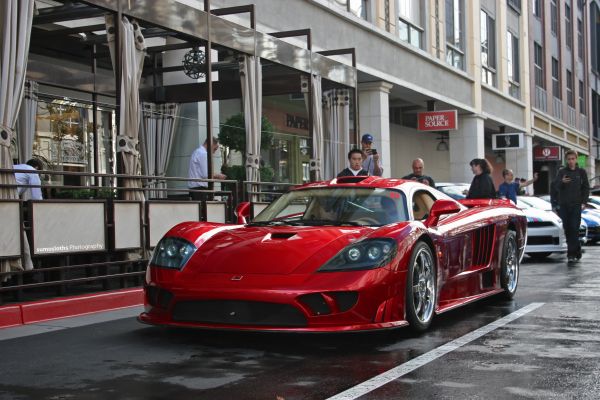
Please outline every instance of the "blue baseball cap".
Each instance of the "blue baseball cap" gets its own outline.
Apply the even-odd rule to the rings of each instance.
[[[365,143],[369,142],[373,142],[373,136],[370,134],[364,134],[362,137],[361,142],[365,142]]]

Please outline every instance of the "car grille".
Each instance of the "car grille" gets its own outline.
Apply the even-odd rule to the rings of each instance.
[[[589,227],[588,228],[588,234],[600,234],[600,224],[599,226]]]
[[[551,244],[558,245],[559,243],[559,239],[558,237],[548,236],[528,236],[527,241],[527,245],[553,245]]]
[[[185,322],[210,323],[236,325],[275,326],[290,327],[303,327],[307,325],[306,317],[296,308],[290,305],[274,303],[231,300],[200,300],[196,301],[183,301],[175,304],[172,317],[174,321]]]
[[[529,228],[543,227],[554,226],[554,225],[552,222],[548,221],[535,221],[531,222],[527,222],[529,223],[527,224]]]

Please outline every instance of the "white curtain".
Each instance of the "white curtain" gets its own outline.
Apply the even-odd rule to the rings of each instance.
[[[2,0],[0,4],[0,92],[0,168],[9,169],[13,167],[10,151],[11,140],[14,136],[14,131],[23,94],[27,64],[34,6],[34,0]],[[0,272],[23,269],[19,259],[0,261]],[[0,199],[18,199],[17,189],[13,188],[0,188]],[[14,173],[0,173],[0,184],[16,184]],[[24,250],[25,254],[25,269],[32,269],[31,261],[28,256],[29,246],[25,236]]]
[[[350,149],[349,130],[349,115],[350,93],[348,89],[332,89],[327,91],[323,95],[324,152],[327,156],[323,165],[324,179],[328,180],[333,178],[347,166],[347,154]]]
[[[117,151],[122,153],[124,164],[124,173],[128,175],[139,175],[141,171],[138,147],[140,120],[139,89],[145,53],[145,42],[140,27],[136,21],[131,22],[124,16],[121,22],[122,32],[119,42],[120,65],[116,68],[120,68],[121,80],[119,134],[117,140]],[[115,33],[114,15],[106,16],[107,35],[113,65],[115,69]],[[126,190],[123,199],[144,201],[144,193],[140,190]],[[124,188],[141,188],[141,182],[136,179],[123,179]]]
[[[35,136],[36,120],[38,101],[37,95],[38,93],[38,82],[27,80],[25,83],[25,88],[18,120],[18,132],[19,154],[19,159],[22,164],[32,158],[33,150],[33,141]]]
[[[310,162],[311,170],[315,172],[315,180],[319,181],[323,179],[323,163],[324,159],[323,146],[323,115],[322,92],[322,80],[320,75],[311,75],[312,101],[313,135],[312,158]]]
[[[239,67],[243,104],[243,108],[246,132],[246,180],[254,182],[260,182],[260,177],[259,171],[260,165],[260,152],[262,120],[262,73],[260,59],[259,57],[244,55],[240,60]],[[257,191],[255,187],[252,191]]]
[[[167,185],[165,180],[160,178],[165,176],[170,156],[174,136],[176,119],[178,111],[178,105],[174,103],[170,103],[158,105],[151,103],[142,103],[143,112],[142,117],[142,133],[140,142],[142,151],[143,169],[143,174],[155,176],[159,179],[149,181],[149,188],[167,189]],[[150,197],[157,198],[167,198],[166,191],[158,190],[156,191],[150,191]]]

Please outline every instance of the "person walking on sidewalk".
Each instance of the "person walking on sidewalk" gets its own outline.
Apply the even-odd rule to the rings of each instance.
[[[561,217],[568,247],[567,258],[570,263],[579,260],[582,255],[578,232],[581,221],[581,211],[584,209],[589,197],[589,183],[586,171],[577,165],[577,152],[573,150],[569,150],[565,153],[567,165],[559,170],[552,184],[551,197],[552,206],[555,211]]]

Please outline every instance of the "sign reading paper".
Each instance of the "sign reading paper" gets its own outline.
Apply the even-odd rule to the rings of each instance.
[[[560,161],[561,157],[560,146],[536,146],[533,150],[534,161]]]
[[[422,112],[418,113],[418,130],[423,131],[434,131],[457,130],[457,110],[448,110],[446,111],[440,111]]]

